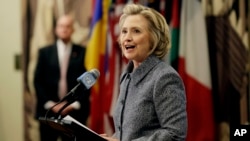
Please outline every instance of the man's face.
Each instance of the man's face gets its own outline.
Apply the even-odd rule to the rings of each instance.
[[[71,36],[74,30],[73,29],[73,21],[70,17],[64,16],[66,17],[61,17],[58,21],[56,27],[56,33],[57,37],[64,41],[69,41],[71,38]]]

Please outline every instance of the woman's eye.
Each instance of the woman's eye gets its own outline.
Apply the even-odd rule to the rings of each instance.
[[[128,32],[126,30],[122,30],[121,33],[123,33],[123,34]]]
[[[140,31],[136,29],[133,31],[136,33],[140,33]]]

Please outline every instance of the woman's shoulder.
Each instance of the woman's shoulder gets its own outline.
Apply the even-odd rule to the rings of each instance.
[[[154,69],[155,69],[155,73],[156,72],[163,75],[166,74],[175,74],[179,75],[177,71],[170,65],[166,62],[162,61],[160,62],[156,65]]]

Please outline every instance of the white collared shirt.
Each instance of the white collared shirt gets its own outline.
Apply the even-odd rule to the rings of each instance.
[[[60,66],[61,66],[61,63],[65,54],[66,54],[70,55],[72,50],[72,43],[68,42],[70,43],[65,44],[62,40],[58,39],[57,42],[58,57]]]

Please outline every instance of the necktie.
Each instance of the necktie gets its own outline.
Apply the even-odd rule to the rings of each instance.
[[[67,93],[67,71],[69,59],[69,55],[70,56],[68,52],[67,53],[65,49],[63,57],[61,59],[60,73],[59,88],[59,98],[62,99]]]

